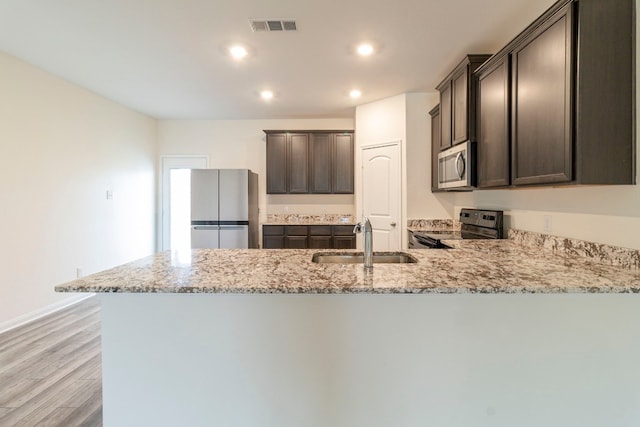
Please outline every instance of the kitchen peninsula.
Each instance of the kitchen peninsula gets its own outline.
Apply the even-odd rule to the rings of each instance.
[[[408,250],[419,261],[414,264],[376,265],[370,275],[359,265],[321,265],[310,262],[314,250],[196,250],[185,253],[163,253],[56,287],[60,292],[98,292],[102,303],[104,426],[152,425],[309,426],[457,426],[633,426],[640,420],[640,295],[640,275],[637,253],[629,252],[614,262],[618,266],[507,241],[452,241],[453,250]]]

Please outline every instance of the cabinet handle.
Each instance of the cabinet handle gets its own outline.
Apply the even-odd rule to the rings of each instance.
[[[391,227],[395,227],[396,226],[396,222],[391,222],[390,225]]]
[[[459,152],[457,156],[456,155],[455,165],[455,169],[459,179],[463,179],[463,177],[465,170],[465,165],[464,158],[462,152]]]

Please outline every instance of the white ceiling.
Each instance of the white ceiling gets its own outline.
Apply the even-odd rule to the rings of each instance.
[[[354,106],[406,92],[431,91],[466,53],[493,53],[509,41],[552,4],[553,0],[168,0],[0,0],[0,50],[6,52],[133,109],[157,118],[236,119],[325,117],[351,117]],[[248,18],[295,18],[298,25],[297,33],[252,33]],[[233,43],[246,44],[251,55],[238,63],[230,58],[226,49]],[[371,41],[378,51],[370,58],[357,57],[353,49],[360,41]],[[259,92],[266,88],[273,90],[276,97],[268,104],[259,99]],[[348,96],[351,88],[359,88],[363,94],[356,102]]]

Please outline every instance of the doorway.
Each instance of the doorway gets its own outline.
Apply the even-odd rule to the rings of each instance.
[[[401,217],[401,170],[400,141],[372,146],[362,147],[362,196],[363,216],[368,217],[371,222],[373,230],[373,243],[375,251],[396,251],[401,249],[401,227],[399,226]]]
[[[182,248],[190,242],[188,225],[185,229],[185,221],[189,220],[190,207],[189,186],[189,174],[184,170],[189,169],[208,169],[209,157],[204,155],[179,155],[177,156],[161,156],[160,204],[161,220],[161,232],[159,250],[166,250]]]

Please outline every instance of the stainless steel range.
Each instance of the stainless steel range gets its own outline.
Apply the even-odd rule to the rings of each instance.
[[[413,249],[426,248],[432,248],[446,249],[451,248],[441,241],[446,240],[475,239],[499,239],[503,238],[503,211],[468,209],[462,209],[460,213],[461,231],[415,231],[410,235],[409,244],[409,248]]]

